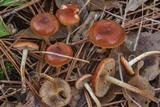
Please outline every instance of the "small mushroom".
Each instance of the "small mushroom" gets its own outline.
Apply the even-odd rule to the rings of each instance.
[[[68,44],[71,33],[71,26],[76,25],[80,20],[80,18],[77,14],[78,11],[79,13],[79,8],[76,6],[69,4],[65,4],[67,5],[63,5],[57,10],[56,15],[56,16],[60,22],[61,23],[66,26],[67,26],[68,34],[66,42]]]
[[[103,97],[107,92],[109,88],[111,83],[112,83],[119,86],[124,88],[128,90],[139,94],[157,103],[159,102],[159,99],[156,98],[150,95],[149,95],[142,90],[141,90],[138,88],[121,81],[111,76],[112,75],[115,73],[115,60],[112,58],[106,58],[100,62],[95,71],[92,79],[93,92],[94,92],[96,96],[101,97]]]
[[[30,42],[17,42],[13,44],[13,47],[18,49],[19,50],[23,50],[22,56],[21,67],[20,66],[21,75],[22,89],[21,93],[22,95],[26,93],[26,89],[25,78],[25,65],[27,57],[28,51],[30,50],[31,51],[40,49],[39,48],[39,47],[36,43]]]
[[[92,75],[90,74],[85,74],[77,80],[75,84],[76,88],[79,89],[83,89],[83,88],[87,89],[87,90],[92,98],[95,102],[97,106],[97,107],[101,107],[101,105],[99,101],[95,95],[94,94],[91,88],[88,83],[90,83],[92,79]]]
[[[39,91],[39,93],[41,97],[43,102],[45,102],[48,106],[53,107],[62,107],[68,104],[70,101],[72,97],[71,89],[69,84],[64,80],[59,78],[53,78],[45,74],[41,73],[40,72],[39,76],[44,78],[48,80],[44,82],[41,87]]]
[[[73,56],[73,52],[72,48],[68,45],[62,42],[57,42],[54,44],[49,46],[46,51],[51,52],[52,52],[68,56]],[[68,58],[66,58],[54,55],[49,54],[45,54],[45,61],[49,64],[53,66],[58,67],[66,64],[71,60]]]
[[[102,19],[96,22],[92,25],[91,26],[89,29],[88,33],[89,39],[91,42],[97,46],[102,48],[103,49],[109,48],[113,48],[118,46],[122,44],[124,42],[125,36],[125,32],[123,28],[117,23],[111,20],[107,19]]]
[[[48,45],[51,45],[50,41],[48,37],[56,32],[59,28],[59,23],[56,17],[50,13],[44,12],[39,14],[38,14],[32,18],[31,23],[30,21],[30,26],[33,32],[38,35],[43,36],[43,37],[45,41]]]
[[[52,52],[68,56],[72,57],[73,56],[73,52],[72,48],[68,45],[62,42],[58,42],[54,44],[49,46],[46,51],[48,52]],[[50,65],[56,67],[57,71],[58,76],[59,75],[60,67],[63,65],[67,64],[71,59],[63,57],[62,57],[55,55],[49,54],[45,54],[45,61]]]
[[[130,61],[128,62],[122,55],[120,59],[121,63],[127,72],[131,75],[135,74],[134,73],[132,66],[133,65],[137,62],[145,57],[152,55],[159,54],[160,54],[160,51],[151,51],[143,53],[142,54],[136,57]]]

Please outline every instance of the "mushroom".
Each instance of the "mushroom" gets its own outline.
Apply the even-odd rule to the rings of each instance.
[[[75,84],[76,88],[79,89],[83,89],[83,88],[87,89],[87,90],[92,98],[95,102],[97,106],[97,107],[101,107],[101,105],[99,101],[95,95],[94,94],[91,88],[88,83],[90,83],[92,79],[92,75],[90,74],[85,74],[77,80]]]
[[[44,82],[41,87],[39,91],[39,93],[41,97],[43,102],[45,102],[48,106],[53,107],[62,107],[68,104],[70,101],[72,97],[71,89],[69,84],[64,80],[59,78],[53,78],[49,76],[48,75],[43,73],[39,73],[39,76],[44,78],[48,80]]]
[[[32,18],[31,23],[30,21],[30,26],[33,32],[38,35],[43,36],[43,37],[45,41],[48,45],[52,45],[51,44],[48,37],[56,32],[59,28],[59,23],[56,17],[50,13],[44,12],[39,14],[38,14]]]
[[[62,42],[57,42],[54,44],[49,46],[46,51],[48,52],[52,52],[68,56],[72,56],[71,57],[73,56],[73,52],[72,48],[68,45]],[[62,57],[55,55],[49,54],[45,54],[45,60],[48,64],[57,68],[57,72],[59,76],[60,67],[63,65],[67,64],[71,59]]]
[[[56,15],[56,16],[60,22],[61,23],[66,26],[67,26],[68,34],[66,41],[67,45],[68,44],[71,33],[71,26],[72,26],[76,24],[80,21],[80,18],[77,14],[78,11],[79,13],[79,8],[76,6],[69,4],[65,4],[67,5],[63,5],[57,10]]]
[[[148,94],[142,90],[141,90],[138,88],[121,81],[111,76],[113,76],[115,72],[115,60],[112,58],[106,58],[100,62],[95,71],[92,79],[93,92],[94,92],[96,96],[101,97],[103,97],[107,92],[109,88],[111,83],[112,83],[119,86],[124,88],[128,90],[139,94],[157,103],[159,102],[159,99],[156,98]]]
[[[68,45],[62,42],[57,42],[54,44],[49,46],[46,51],[52,52],[65,55],[68,56],[73,56],[73,52],[72,48]],[[68,58],[66,58],[54,55],[49,54],[45,54],[45,61],[49,64],[53,66],[58,67],[66,64],[71,60]]]
[[[96,22],[92,25],[91,26],[89,29],[88,33],[89,39],[92,43],[99,47],[101,47],[104,51],[107,48],[112,48],[116,47],[120,45],[124,42],[125,36],[125,32],[123,28],[117,23],[111,20],[107,19],[102,19]]]
[[[121,63],[127,72],[131,75],[135,74],[134,73],[132,66],[133,65],[137,62],[145,57],[149,56],[150,55],[160,54],[160,51],[151,51],[143,53],[142,54],[136,57],[130,61],[128,62],[122,55],[120,59]]]
[[[20,66],[21,75],[22,89],[21,93],[22,95],[26,93],[26,89],[25,78],[25,65],[27,57],[28,51],[30,50],[31,51],[40,49],[39,48],[39,47],[36,43],[30,42],[17,42],[13,44],[13,47],[18,49],[19,50],[23,50],[22,56],[21,67]]]

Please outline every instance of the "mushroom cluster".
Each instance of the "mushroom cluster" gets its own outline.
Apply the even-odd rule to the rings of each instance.
[[[71,58],[73,56],[73,52],[72,48],[68,45],[71,34],[71,26],[75,25],[80,22],[80,18],[77,12],[79,12],[79,8],[76,6],[70,4],[66,4],[61,6],[56,12],[55,17],[53,14],[45,12],[38,14],[32,18],[30,25],[31,28],[34,33],[43,37],[48,46],[45,52],[45,56],[44,58],[47,63],[52,66],[57,68],[58,74],[59,74],[60,67],[70,62]],[[116,63],[115,59],[111,58],[104,58],[99,64],[95,70],[94,74],[85,74],[78,79],[75,83],[75,87],[80,90],[81,89],[86,89],[98,107],[101,107],[100,100],[96,97],[102,97],[106,94],[110,87],[112,83],[135,93],[137,93],[157,103],[160,100],[152,96],[147,94],[142,90],[138,88],[114,78],[115,72]],[[87,34],[90,41],[92,43],[96,46],[101,47],[102,49],[119,47],[117,46],[121,45],[124,41],[126,36],[123,27],[114,21],[109,19],[101,19],[91,25],[89,29]],[[67,105],[70,101],[72,96],[71,91],[70,84],[64,80],[60,78],[53,78],[45,74],[39,73],[40,77],[47,79],[41,86],[39,93],[42,100],[44,102],[49,106],[55,107],[59,106],[63,106]],[[53,34],[59,30],[59,22],[67,27],[68,35],[66,39],[66,43],[56,41],[56,44],[51,44],[48,37]],[[153,54],[159,54],[160,52],[156,51],[151,52],[147,52],[128,62],[124,57],[121,57],[120,60],[125,69],[131,74],[134,74],[133,70],[131,66],[136,62],[146,56]],[[23,46],[23,54],[25,54],[25,58],[22,58],[22,60],[26,60],[26,56],[29,49],[33,49],[38,50],[38,45],[32,46],[28,46],[29,42],[25,42],[22,46],[18,43],[13,46],[13,47],[22,49]],[[25,62],[22,62],[21,66],[22,80],[22,91],[25,91],[25,87],[24,76],[24,68]]]

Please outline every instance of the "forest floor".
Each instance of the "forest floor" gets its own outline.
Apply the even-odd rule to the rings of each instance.
[[[140,89],[144,94],[138,92],[139,94],[129,91],[124,87],[122,88],[109,82],[109,89],[107,93],[98,99],[102,107],[159,107],[160,89],[160,59],[159,55],[150,55],[131,65],[135,74],[131,75],[125,70],[120,61],[121,55],[129,61],[143,53],[151,51],[160,51],[160,0],[13,0],[0,0],[0,107],[49,107],[49,104],[44,100],[50,99],[48,102],[52,103],[52,107],[57,107],[66,102],[65,107],[96,107],[96,104],[85,88],[78,90],[75,84],[78,79],[85,74],[91,74],[91,76],[96,77],[94,73],[99,63],[104,59],[109,57],[115,59],[114,72],[115,70],[113,77],[117,79]],[[70,26],[70,32],[69,45],[73,51],[73,56],[70,57],[66,56],[58,56],[62,58],[66,57],[71,60],[66,64],[59,67],[48,64],[45,59],[46,53],[44,53],[48,47],[48,45],[42,36],[35,34],[30,27],[30,23],[35,15],[45,12],[55,15],[58,9],[64,4],[71,4],[77,6],[79,9],[76,14],[80,16],[80,20],[77,24]],[[120,25],[125,30],[125,39],[122,44],[113,48],[109,48],[102,52],[102,49],[90,41],[88,36],[89,28],[96,22],[103,19],[107,19],[112,20]],[[30,50],[28,53],[24,70],[25,74],[23,76],[21,72],[22,50],[18,50],[13,46],[18,42],[33,42],[37,44],[39,48],[37,51]],[[62,42],[66,43],[68,32],[67,27],[59,22],[59,29],[53,34],[48,36],[50,43],[53,44]],[[47,92],[43,97],[49,96],[43,99],[39,91],[43,89],[46,82],[46,76],[51,77],[55,86],[58,86],[58,93],[55,97],[48,97],[54,94],[48,91],[56,89],[52,86],[48,86],[54,88],[47,91],[47,89],[43,92]],[[67,88],[61,83],[56,83],[59,79],[59,78],[69,85],[69,94],[67,93]],[[25,87],[22,87],[24,81],[26,88],[25,94],[21,94]],[[102,68],[102,70],[108,69],[113,66]],[[94,82],[88,84],[93,88]],[[49,29],[49,27],[44,29]],[[21,80],[23,78],[23,83]],[[69,100],[67,101],[68,96]]]

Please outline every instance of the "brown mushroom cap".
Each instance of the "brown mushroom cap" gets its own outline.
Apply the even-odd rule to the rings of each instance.
[[[125,36],[125,32],[124,30],[120,25],[113,21],[108,19],[102,19],[98,21],[93,24],[90,28],[88,34],[90,41],[94,44],[100,47],[107,48],[113,48],[118,46],[124,42]]]
[[[85,74],[77,80],[75,84],[76,88],[79,89],[83,89],[84,87],[84,83],[90,83],[92,79],[92,75],[90,74]]]
[[[45,12],[38,14],[32,18],[30,25],[31,28],[33,32],[39,35],[44,36],[49,36],[55,33],[59,28],[59,23],[56,17],[53,15],[49,13]]]
[[[127,60],[122,56],[120,57],[120,61],[126,71],[131,75],[135,74],[132,68],[129,64]]]
[[[59,20],[61,24],[62,23],[64,25],[69,26],[77,24],[80,20],[80,18],[77,14],[76,12],[80,11],[78,10],[80,9],[76,6],[69,4],[65,4],[67,5],[63,5],[57,10],[56,15],[56,16]]]
[[[105,95],[109,88],[111,83],[107,82],[106,79],[106,75],[109,75],[114,76],[115,72],[115,60],[112,58],[106,58],[100,62],[97,67],[94,73],[92,80],[93,91],[97,97],[103,97]]]
[[[27,49],[30,50],[38,50],[39,48],[39,47],[36,43],[32,42],[17,42],[13,44],[13,47],[18,49],[19,50]]]
[[[73,52],[70,46],[62,42],[58,42],[54,44],[49,46],[46,51],[52,52],[60,54],[69,56],[73,56]],[[45,54],[45,59],[47,63],[53,66],[57,66],[56,67],[64,65],[70,61],[70,59],[68,58],[66,58],[54,55],[49,54]]]
[[[71,89],[69,84],[65,81],[62,79],[58,78],[57,80],[58,86],[58,93],[54,93],[53,88],[53,84],[49,81],[45,81],[42,85],[39,91],[39,93],[41,97],[43,102],[44,102],[51,107],[61,107],[67,105],[70,101],[72,97]]]

